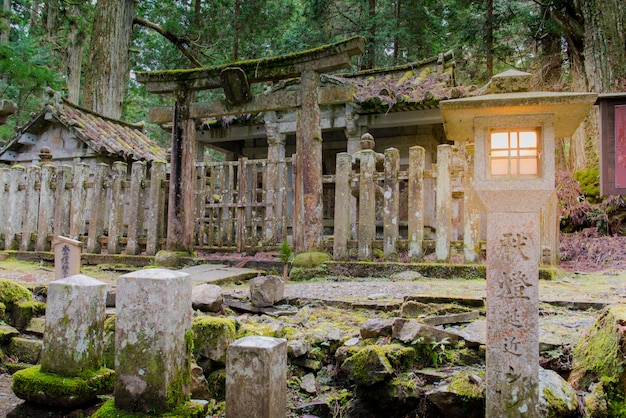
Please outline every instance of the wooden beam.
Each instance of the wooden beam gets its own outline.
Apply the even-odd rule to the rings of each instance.
[[[286,90],[280,90],[269,93],[255,96],[252,101],[239,105],[232,105],[228,101],[224,100],[209,102],[192,103],[190,106],[190,118],[196,119],[232,115],[264,112],[291,109],[296,108],[300,106],[300,95],[299,91]],[[318,89],[318,100],[320,105],[328,105],[345,103],[352,101],[353,95],[353,88],[349,85],[341,86],[326,86]],[[164,107],[152,108],[149,112],[149,120],[151,123],[160,124],[171,122],[173,117],[173,107]]]
[[[354,37],[343,41],[317,48],[292,54],[238,62],[213,67],[149,72],[137,72],[136,77],[139,82],[145,84],[148,92],[160,94],[172,92],[176,90],[196,90],[213,89],[222,87],[221,73],[224,69],[232,67],[239,67],[246,75],[249,84],[267,81],[275,81],[292,78],[299,77],[303,71],[313,70],[319,73],[324,73],[351,67],[351,56],[363,54],[365,42],[364,37]]]

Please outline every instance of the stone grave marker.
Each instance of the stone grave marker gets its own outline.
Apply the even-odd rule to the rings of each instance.
[[[80,273],[81,260],[82,242],[62,236],[57,236],[54,243],[55,267],[55,279],[57,280],[76,275]]]

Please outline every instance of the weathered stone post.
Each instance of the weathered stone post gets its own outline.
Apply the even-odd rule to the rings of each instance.
[[[68,187],[73,181],[73,167],[65,164],[58,167],[55,189],[55,200],[53,216],[53,234],[58,235],[67,236],[69,233],[70,207],[72,197],[70,188]]]
[[[93,401],[99,395],[109,392],[113,389],[114,371],[103,367],[103,342],[106,296],[108,285],[85,275],[75,275],[63,279],[54,281],[49,284],[44,337],[40,365],[19,371],[14,374],[12,388],[18,397],[35,403],[65,408],[72,408]]]
[[[425,148],[418,146],[412,146],[409,151],[409,156],[408,205],[408,255],[410,259],[415,260],[420,259],[423,254],[424,226],[424,180]]]
[[[65,237],[57,236],[53,244],[55,257],[55,279],[58,280],[73,276],[80,274],[82,242]]]
[[[36,165],[30,165],[26,171],[26,188],[25,205],[23,213],[22,230],[22,234],[20,246],[20,251],[30,251],[34,248],[34,244],[32,241],[32,235],[37,231],[37,227],[39,207],[39,192],[36,185],[40,184],[41,178],[41,168]]]
[[[373,252],[372,244],[375,237],[376,227],[375,221],[376,187],[375,181],[376,167],[376,153],[371,149],[362,149],[359,153],[359,194],[358,235],[358,253],[359,259],[371,259]]]
[[[276,117],[275,112],[268,112],[265,116],[265,126],[267,134],[268,146],[268,160],[266,180],[264,187],[264,197],[263,201],[273,203],[266,207],[264,233],[264,240],[270,242],[276,239],[281,225],[279,219],[282,219],[283,215],[282,211],[284,200],[284,193],[276,189],[278,185],[282,185],[280,179],[281,173],[279,169],[279,161],[285,160],[285,149],[286,139],[285,134],[280,132]]]
[[[335,205],[334,224],[333,258],[336,260],[344,260],[348,258],[347,242],[350,234],[350,209],[353,197],[350,192],[351,161],[351,156],[347,153],[338,153],[336,159]]]
[[[19,246],[15,235],[21,231],[22,225],[22,209],[25,197],[25,192],[22,188],[26,169],[22,166],[13,166],[10,171],[9,180],[9,188],[6,223],[6,231],[4,247],[7,250],[15,249]]]
[[[286,416],[286,401],[287,345],[285,339],[257,336],[241,338],[234,342],[228,347],[226,357],[226,418],[281,418]]]
[[[383,208],[383,222],[383,250],[385,258],[389,258],[397,254],[396,244],[399,234],[399,188],[398,175],[400,167],[400,156],[399,151],[395,148],[390,148],[385,151],[384,175]]]
[[[71,193],[72,197],[70,208],[70,214],[69,237],[73,239],[78,239],[81,234],[84,234],[85,230],[86,211],[87,203],[86,199],[87,193],[87,189],[85,185],[89,176],[89,166],[84,163],[77,163],[74,168],[74,173],[72,189]]]
[[[98,237],[104,232],[104,213],[106,202],[106,193],[105,178],[108,172],[109,166],[103,163],[99,163],[95,168],[93,179],[93,184],[91,196],[90,214],[88,231],[87,250],[88,253],[101,253],[101,244]]]
[[[450,256],[451,233],[452,225],[452,186],[451,182],[452,150],[452,146],[448,145],[439,145],[437,148],[437,176],[436,199],[436,247],[435,251],[437,260],[442,261],[448,260]]]
[[[146,177],[146,162],[142,161],[137,161],[132,164],[130,190],[130,203],[128,207],[128,228],[127,237],[126,254],[135,255],[141,253],[138,238],[143,235],[144,227],[144,207],[146,194],[144,185]]]
[[[115,358],[116,381],[114,394],[116,408],[130,412],[161,414],[169,411],[189,399],[190,367],[190,335],[192,310],[191,301],[192,281],[187,273],[162,269],[146,269],[120,276],[117,280]]]
[[[452,139],[466,141],[473,136],[475,144],[474,173],[474,185],[478,196],[487,213],[487,325],[486,416],[490,418],[539,417],[538,266],[540,254],[540,228],[539,211],[548,198],[554,194],[554,138],[570,136],[595,102],[596,95],[584,93],[525,93],[530,85],[530,74],[508,71],[492,78],[492,94],[442,102],[441,107],[447,134]]]
[[[108,229],[107,252],[110,254],[120,254],[120,247],[119,238],[123,235],[124,217],[125,202],[124,189],[124,185],[126,178],[127,168],[127,164],[120,161],[115,161],[111,170],[110,187],[110,191],[109,210]]]
[[[8,207],[8,199],[9,194],[8,190],[10,183],[10,169],[2,167],[4,168],[0,168],[0,219],[7,219]],[[0,222],[0,235],[6,232],[6,222]],[[0,242],[0,246],[4,246],[4,242]]]
[[[38,220],[38,232],[36,246],[37,251],[48,251],[50,247],[47,236],[53,232],[54,208],[55,208],[53,182],[56,186],[57,167],[49,163],[44,163],[41,169],[41,177],[40,200]]]
[[[463,236],[464,246],[464,258],[465,262],[475,262],[479,261],[480,253],[480,219],[481,213],[479,203],[474,187],[474,144],[464,144],[465,164],[463,178],[463,187],[464,193],[463,197],[464,221],[464,232]]]
[[[147,238],[146,251],[146,255],[154,255],[158,250],[158,241],[161,236],[162,230],[164,227],[162,220],[165,217],[163,211],[166,194],[162,184],[166,178],[166,161],[153,161],[150,173],[149,198],[149,209],[145,221]]]
[[[77,274],[50,282],[48,290],[48,298],[46,306],[46,322],[44,336],[44,342],[41,358],[41,368],[42,372],[59,374],[65,376],[77,376],[82,372],[88,370],[99,370],[102,366],[102,356],[106,297],[108,285],[85,275]],[[67,245],[63,241],[54,248]]]

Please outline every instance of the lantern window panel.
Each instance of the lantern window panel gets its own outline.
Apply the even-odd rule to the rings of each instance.
[[[494,130],[490,131],[488,142],[489,156],[489,173],[491,177],[507,177],[527,176],[538,177],[540,174],[540,136],[539,129],[517,129],[515,130]]]

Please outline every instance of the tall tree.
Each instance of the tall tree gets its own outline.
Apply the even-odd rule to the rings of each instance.
[[[131,42],[131,37],[136,4],[134,0],[99,0],[96,5],[88,63],[85,75],[82,104],[86,107],[108,117],[117,119],[121,118],[125,88],[130,69],[130,59],[129,54]]]

